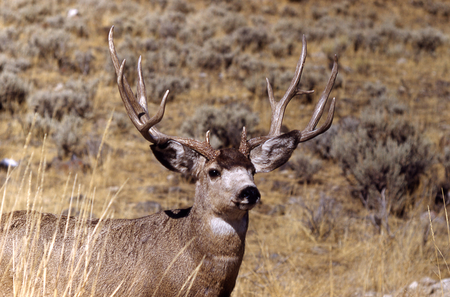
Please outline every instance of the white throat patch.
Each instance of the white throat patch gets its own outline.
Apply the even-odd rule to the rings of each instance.
[[[209,221],[211,229],[215,234],[220,235],[230,235],[234,233],[239,234],[243,234],[241,233],[245,232],[246,226],[246,219],[244,218],[240,221],[235,224],[232,225],[221,218],[217,217],[214,217]]]

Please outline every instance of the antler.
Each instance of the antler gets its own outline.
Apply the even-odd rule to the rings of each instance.
[[[112,26],[109,33],[109,48],[111,57],[117,76],[117,82],[120,94],[128,115],[135,126],[146,140],[156,145],[162,145],[171,140],[178,142],[194,150],[210,160],[218,157],[219,151],[213,149],[209,142],[209,131],[207,132],[205,141],[201,142],[193,139],[171,136],[165,134],[161,132],[155,127],[163,118],[167,98],[169,94],[169,90],[167,90],[155,115],[150,118],[148,111],[146,94],[146,90],[142,74],[141,57],[139,57],[138,66],[138,73],[137,98],[133,93],[123,73],[126,60],[119,64],[119,60],[115,48],[113,40],[113,34],[114,26]]]
[[[280,135],[281,126],[286,107],[293,97],[300,94],[308,94],[315,91],[307,91],[299,90],[298,87],[302,73],[304,64],[306,59],[307,49],[306,37],[303,34],[302,45],[302,52],[299,60],[297,64],[295,73],[290,85],[282,99],[276,103],[272,88],[268,78],[266,78],[268,94],[272,112],[270,131],[267,135],[250,139],[247,142],[241,141],[240,151],[247,155],[249,154],[251,150],[269,139]],[[338,65],[337,56],[335,56],[331,75],[326,87],[320,99],[315,108],[309,123],[303,131],[294,130],[288,133],[293,134],[298,140],[298,142],[303,142],[311,139],[327,130],[331,126],[333,119],[335,107],[335,98],[332,99],[325,123],[317,129],[315,129],[323,113],[324,109],[338,73]],[[243,132],[242,138],[245,133]]]

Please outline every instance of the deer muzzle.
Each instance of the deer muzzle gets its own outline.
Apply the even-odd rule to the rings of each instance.
[[[259,191],[256,187],[252,186],[247,186],[240,192],[237,198],[238,199],[233,200],[233,201],[238,208],[244,210],[249,210],[253,208],[259,201],[261,196]]]

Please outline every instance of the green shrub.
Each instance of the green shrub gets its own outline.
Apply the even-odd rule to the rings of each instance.
[[[216,148],[231,147],[238,147],[240,143],[240,138],[242,130],[242,127],[246,126],[248,138],[255,132],[259,119],[258,115],[252,112],[248,106],[241,104],[228,104],[219,109],[209,106],[200,107],[191,118],[184,122],[180,129],[180,134],[197,139],[204,139],[205,133],[209,130],[211,134],[211,145]]]
[[[419,129],[404,116],[404,107],[394,99],[381,98],[372,101],[370,106],[363,110],[359,124],[352,131],[340,130],[332,145],[331,155],[337,159],[345,175],[354,187],[354,194],[360,198],[366,208],[379,210],[382,190],[386,189],[386,196],[391,207],[391,212],[400,216],[404,214],[408,206],[414,203],[412,192],[418,187],[420,179],[427,171],[433,163],[433,155],[431,144],[426,139]]]

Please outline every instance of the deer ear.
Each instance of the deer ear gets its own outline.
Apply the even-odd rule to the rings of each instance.
[[[300,141],[300,131],[294,130],[276,137],[271,138],[255,148],[251,150],[249,158],[255,167],[256,173],[269,172],[281,166],[287,162]]]
[[[206,160],[204,157],[195,151],[175,141],[170,140],[162,145],[152,145],[150,146],[157,160],[164,166],[170,170],[195,177],[198,177],[199,169]]]

